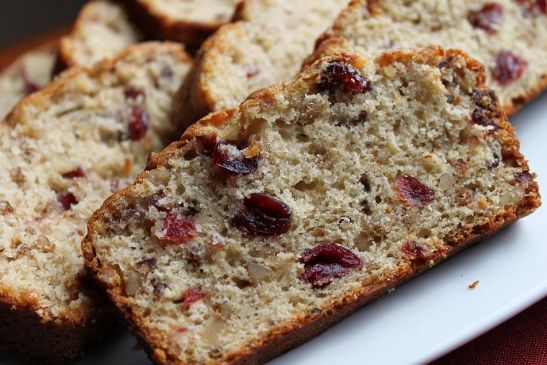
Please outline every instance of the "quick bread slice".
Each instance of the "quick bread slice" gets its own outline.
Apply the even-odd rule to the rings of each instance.
[[[102,0],[95,0],[86,4],[81,11],[71,32],[62,38],[59,45],[59,63],[57,67],[59,71],[72,66],[91,66],[104,59],[112,57],[126,48],[143,40],[143,35],[130,21],[125,9],[117,2]]]
[[[252,92],[277,82],[287,80],[297,73],[303,61],[312,52],[315,39],[329,27],[340,11],[345,8],[350,0],[325,0],[321,1],[309,0],[294,1],[286,0],[245,0],[241,4],[235,17],[239,21],[222,26],[202,47],[187,83],[181,90],[177,100],[182,109],[176,113],[182,123],[188,125],[209,113],[235,107],[240,103]]]
[[[355,55],[338,55],[321,59],[292,80],[254,93],[238,108],[210,115],[189,128],[179,141],[154,157],[133,185],[109,198],[90,220],[83,248],[86,267],[148,348],[157,364],[258,364],[313,337],[375,297],[470,244],[485,237],[539,207],[538,187],[521,152],[514,132],[497,103],[496,95],[486,87],[483,66],[460,51],[434,48],[385,52],[372,62]]]
[[[440,0],[354,0],[348,8],[343,11],[333,26],[318,42],[318,53],[314,59],[339,50],[354,49],[365,55],[374,55],[387,49],[403,47],[415,47],[437,44],[447,47],[459,48],[468,52],[486,66],[488,81],[497,93],[502,107],[509,114],[516,112],[520,107],[547,87],[547,43],[543,37],[547,32],[547,6],[544,0],[498,0],[494,1],[482,0]]]
[[[187,0],[183,1],[177,0],[121,0],[127,4],[134,17],[135,22],[155,38],[182,42],[190,47],[199,47],[204,40],[222,25],[230,21],[240,0]]]
[[[25,96],[38,90],[50,81],[55,61],[55,44],[48,44],[26,52],[18,57],[15,61],[0,73],[0,120],[6,116],[15,104]]]
[[[173,96],[190,67],[191,61],[180,45],[151,43],[131,47],[113,59],[105,61],[92,68],[74,68],[62,74],[48,86],[22,100],[0,125],[0,265],[0,350],[41,363],[61,363],[72,359],[80,353],[85,342],[93,335],[96,328],[110,323],[103,320],[105,304],[86,283],[80,243],[86,231],[86,221],[109,195],[125,186],[144,167],[149,152],[160,150],[180,132],[170,121]]]

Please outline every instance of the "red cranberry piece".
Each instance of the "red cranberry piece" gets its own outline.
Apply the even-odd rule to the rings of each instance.
[[[134,107],[131,112],[129,121],[128,132],[128,136],[130,140],[137,141],[143,138],[146,134],[150,123],[150,119],[149,115],[147,111],[140,107]]]
[[[246,74],[247,79],[250,79],[260,74],[261,70],[258,67],[254,66],[249,68],[248,67]]]
[[[526,185],[530,184],[533,180],[533,178],[529,171],[524,171],[514,175],[516,180],[520,183],[526,186]]]
[[[506,85],[520,78],[523,74],[528,64],[528,62],[523,58],[515,54],[510,51],[503,51],[498,53],[495,60],[496,64],[492,72],[492,77],[501,85]]]
[[[213,156],[216,167],[221,171],[230,175],[244,175],[251,174],[257,171],[259,160],[258,156],[252,157],[246,157],[242,150],[247,147],[236,142],[228,141],[221,141],[216,144]]]
[[[468,18],[473,27],[482,29],[488,33],[493,33],[497,32],[497,26],[503,22],[504,12],[504,8],[500,4],[496,3],[487,3],[478,11],[469,13]]]
[[[157,261],[157,259],[155,258],[151,258],[149,259],[141,260],[135,264],[137,269],[142,269],[148,272],[152,270],[156,267]]]
[[[25,95],[28,95],[33,93],[39,90],[40,86],[36,83],[30,80],[28,76],[26,71],[23,69],[21,72],[21,76],[23,83],[23,91]]]
[[[206,294],[206,293],[197,289],[191,288],[189,288],[185,293],[183,303],[182,303],[185,308],[189,308],[191,305],[200,300],[207,295]]]
[[[249,235],[258,236],[270,236],[279,235],[285,233],[290,229],[292,218],[292,212],[291,208],[281,201],[263,193],[254,193],[244,199],[244,209],[237,213],[231,220],[231,224],[239,230]]]
[[[547,0],[520,0],[520,1],[525,7],[524,15],[529,16],[537,16],[543,14],[547,14]]]
[[[536,0],[536,6],[542,14],[547,14],[547,0]]]
[[[435,198],[435,191],[428,187],[412,176],[404,175],[404,176],[397,178],[395,182],[395,188],[397,191],[399,199],[406,204],[414,207],[423,208],[433,202]]]
[[[57,201],[62,205],[65,210],[70,210],[72,205],[74,205],[78,203],[78,201],[74,194],[71,192],[67,191],[67,192],[57,194]]]
[[[305,270],[301,277],[305,282],[309,283],[314,287],[322,287],[330,283],[335,279],[347,274],[350,270],[354,270],[363,267],[363,262],[361,258],[348,249],[336,243],[323,243],[315,247],[305,250],[302,254],[300,260],[304,265]]]
[[[216,148],[217,143],[217,139],[216,135],[212,134],[208,134],[210,135],[197,136],[197,141],[200,151],[203,155],[211,157],[214,153]]]
[[[429,251],[427,248],[416,242],[407,242],[402,245],[401,250],[403,253],[411,257],[412,261],[417,262],[422,262],[427,260]]]
[[[86,176],[86,175],[82,168],[80,167],[75,168],[75,169],[62,174],[62,177],[67,179],[82,178]]]
[[[127,99],[134,100],[138,98],[139,96],[143,96],[144,94],[142,90],[130,87],[124,91],[124,95]]]
[[[185,243],[197,236],[196,228],[194,223],[191,219],[187,218],[180,218],[176,212],[172,212],[167,215],[164,222],[162,231],[155,234],[159,239],[169,244],[180,244]]]
[[[356,93],[362,93],[369,92],[372,88],[371,81],[362,76],[353,66],[343,62],[335,61],[329,64],[326,68],[326,70],[320,81],[319,86],[320,90],[327,90],[331,92],[342,89],[349,92]]]

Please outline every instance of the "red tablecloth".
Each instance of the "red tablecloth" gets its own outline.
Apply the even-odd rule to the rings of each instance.
[[[541,365],[547,365],[547,297],[533,306],[478,338],[429,365]]]

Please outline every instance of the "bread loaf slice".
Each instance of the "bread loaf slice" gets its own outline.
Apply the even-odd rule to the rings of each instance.
[[[509,114],[516,112],[520,107],[547,87],[547,43],[544,39],[547,29],[547,10],[545,1],[513,0],[479,1],[425,0],[408,1],[404,0],[355,0],[339,17],[331,29],[324,34],[318,43],[318,53],[312,60],[327,54],[353,48],[365,55],[373,55],[392,48],[424,46],[434,44],[458,48],[467,51],[486,66],[488,81],[497,93],[502,107]]]
[[[313,50],[314,41],[330,25],[340,11],[348,4],[349,0],[325,0],[321,1],[309,0],[294,1],[286,0],[247,0],[242,2],[235,17],[238,21],[221,27],[203,46],[187,83],[181,90],[177,100],[182,109],[176,113],[184,125],[190,124],[209,113],[235,107],[240,103],[253,91],[290,78],[297,73],[303,61]]]
[[[116,2],[101,0],[95,0],[86,4],[80,12],[71,32],[62,38],[59,45],[59,58],[57,67],[58,71],[73,66],[91,66],[104,59],[112,57],[126,48],[143,40],[143,35],[130,21],[125,9]]]
[[[177,0],[123,0],[128,6],[134,17],[135,22],[152,36],[157,39],[170,40],[182,42],[190,47],[199,47],[204,40],[222,25],[230,21],[240,0],[187,0],[183,1]]]
[[[15,61],[0,73],[0,119],[3,119],[17,102],[25,96],[38,90],[50,81],[55,61],[55,44],[48,44],[27,52],[18,57]]]
[[[22,100],[0,125],[0,228],[0,349],[42,363],[59,363],[75,358],[81,351],[83,345],[98,327],[109,324],[102,319],[105,306],[85,281],[80,243],[86,231],[86,223],[91,215],[111,193],[125,186],[144,166],[149,152],[160,150],[179,132],[170,120],[173,96],[190,67],[191,61],[179,45],[152,43],[131,47],[113,59],[105,61],[92,68],[74,68],[67,71],[46,87]]]
[[[113,196],[91,217],[83,247],[86,267],[143,341],[157,364],[258,364],[312,337],[387,290],[532,211],[540,204],[537,185],[519,148],[515,133],[497,104],[497,96],[486,87],[483,66],[459,50],[430,49],[385,52],[372,62],[350,54],[323,58],[290,81],[254,93],[238,108],[210,115],[188,129],[179,141],[154,157],[134,184]]]

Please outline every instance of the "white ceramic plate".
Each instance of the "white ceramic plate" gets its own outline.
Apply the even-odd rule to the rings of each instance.
[[[547,295],[547,207],[542,207],[537,212],[509,227],[487,241],[470,248],[360,310],[312,341],[271,362],[272,365],[319,365],[336,364],[355,365],[372,364],[379,365],[427,363],[469,341],[524,309]],[[522,144],[522,150],[530,162],[532,170],[538,173],[541,187],[547,186],[547,92],[538,98],[512,118]],[[136,341],[126,333],[117,333],[108,342],[109,346],[102,345],[89,351],[77,365],[144,365],[150,363],[143,351],[136,347]],[[480,284],[472,291],[467,286],[478,279]]]

